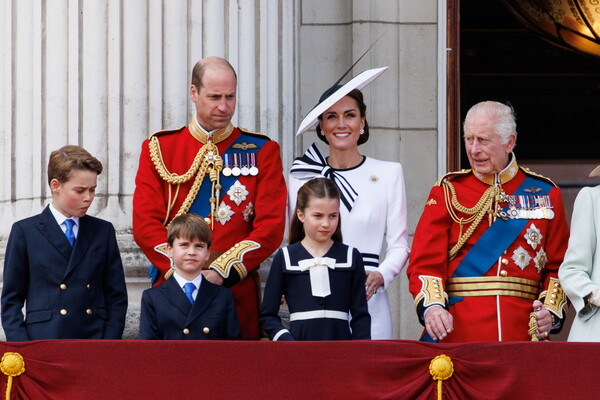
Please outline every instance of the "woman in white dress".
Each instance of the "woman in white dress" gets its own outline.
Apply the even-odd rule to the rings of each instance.
[[[587,342],[600,342],[600,314],[598,310],[600,306],[600,186],[582,188],[577,197],[574,204],[571,225],[571,234],[568,247],[564,260],[559,269],[559,279],[566,294],[571,301],[576,312],[575,318],[568,337],[568,341]],[[596,176],[600,175],[600,166],[589,175]]]
[[[394,334],[390,306],[386,289],[405,266],[409,255],[406,200],[402,167],[399,163],[380,161],[360,154],[358,147],[369,139],[369,128],[365,114],[366,109],[360,89],[388,68],[364,71],[345,85],[332,88],[322,96],[319,103],[304,120],[297,134],[304,133],[313,123],[318,122],[316,129],[318,137],[329,145],[329,157],[325,156],[314,142],[302,157],[297,158],[291,169],[288,183],[288,212],[294,212],[289,206],[296,204],[297,189],[309,179],[319,176],[324,176],[333,180],[340,190],[342,203],[340,208],[343,242],[358,249],[362,254],[367,275],[365,291],[368,300],[368,308],[372,319],[371,332],[372,339],[394,339]],[[385,255],[380,259],[384,238],[386,242]]]

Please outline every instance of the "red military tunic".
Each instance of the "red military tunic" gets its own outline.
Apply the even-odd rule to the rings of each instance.
[[[481,266],[485,273],[479,276],[451,278],[466,255],[481,236],[489,229],[492,218],[490,212],[484,215],[472,233],[461,247],[450,256],[449,252],[470,227],[467,219],[473,215],[472,210],[484,196],[484,192],[493,184],[493,178],[485,183],[470,170],[448,174],[432,188],[416,230],[407,271],[410,291],[415,298],[415,304],[419,318],[423,324],[425,308],[436,304],[446,307],[453,317],[453,330],[443,342],[498,341],[531,340],[528,332],[533,300],[539,298],[555,317],[562,319],[566,310],[566,300],[557,278],[558,269],[565,253],[569,235],[560,190],[551,181],[520,168],[514,158],[508,167],[498,175],[501,189],[508,195],[513,194],[529,174],[535,184],[524,192],[532,194],[519,198],[512,196],[511,201],[523,201],[516,208],[524,209],[523,204],[530,200],[541,200],[535,183],[551,184],[549,194],[553,215],[551,219],[540,210],[536,217],[545,216],[539,219],[525,218],[528,211],[516,211],[520,219],[526,219],[525,226],[508,247],[499,247],[500,257],[491,259],[490,265]],[[462,207],[452,202],[452,191],[445,182],[450,182],[454,189],[455,198]],[[449,299],[463,298],[454,304],[449,304]],[[508,201],[499,204],[501,209]],[[458,223],[462,218],[463,224]]]
[[[262,262],[276,250],[282,242],[285,223],[286,188],[283,176],[279,145],[267,137],[235,128],[231,125],[212,134],[212,139],[218,149],[219,155],[228,154],[232,162],[234,152],[243,156],[249,148],[255,152],[253,163],[258,169],[257,175],[237,176],[236,191],[228,193],[228,188],[221,189],[212,225],[213,238],[212,251],[224,253],[210,264],[210,268],[218,272],[224,279],[223,285],[232,288],[244,339],[259,339],[258,315],[260,303],[260,288],[257,270]],[[143,142],[133,202],[133,234],[136,242],[150,261],[160,272],[154,286],[164,282],[166,273],[170,270],[170,261],[164,252],[167,235],[167,225],[177,214],[190,211],[190,206],[194,200],[208,203],[210,197],[195,199],[197,191],[190,193],[196,174],[183,183],[168,183],[158,170],[168,174],[184,175],[190,170],[201,149],[205,146],[206,137],[193,120],[190,126],[171,131],[160,132]],[[197,171],[205,171],[202,164]],[[211,217],[209,211],[202,217]],[[211,185],[204,180],[203,186]]]

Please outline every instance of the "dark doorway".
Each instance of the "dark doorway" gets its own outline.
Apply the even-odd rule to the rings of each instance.
[[[543,40],[523,26],[500,0],[462,0],[460,9],[461,121],[471,105],[484,100],[493,100],[512,103],[517,115],[518,145],[516,151],[520,160],[577,160],[596,159],[600,157],[599,139],[600,133],[600,58],[577,53],[557,47]],[[468,167],[467,159],[461,159],[461,166]]]

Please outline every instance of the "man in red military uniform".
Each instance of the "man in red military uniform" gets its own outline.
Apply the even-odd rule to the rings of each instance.
[[[175,216],[192,212],[204,217],[213,231],[213,246],[203,279],[232,288],[244,339],[259,339],[258,315],[260,299],[260,284],[257,270],[262,262],[274,252],[282,242],[285,223],[286,188],[283,176],[279,145],[265,136],[234,127],[230,123],[236,105],[237,77],[231,65],[223,58],[209,57],[198,62],[193,69],[190,96],[196,107],[196,113],[189,126],[156,133],[143,142],[133,201],[133,234],[135,240],[152,264],[150,273],[153,285],[158,285],[170,276],[171,266],[166,251],[167,226]]]
[[[516,143],[516,125],[513,109],[501,103],[488,101],[476,104],[468,112],[464,126],[465,147],[472,169],[447,174],[432,188],[416,230],[408,268],[409,288],[415,299],[418,316],[425,329],[422,340],[452,342],[489,341],[511,341],[544,339],[561,328],[568,304],[556,275],[565,253],[569,235],[560,190],[549,180],[518,166],[513,151]]]

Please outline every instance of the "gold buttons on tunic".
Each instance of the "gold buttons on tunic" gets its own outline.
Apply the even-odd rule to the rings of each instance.
[[[184,328],[186,329],[183,329],[183,334],[188,335],[190,332],[188,328]]]
[[[203,333],[207,334],[210,333],[210,329],[208,327],[204,327],[203,329]]]
[[[207,224],[210,224],[211,222],[210,218],[206,217],[204,219]]]
[[[503,265],[507,265],[509,264],[509,260],[504,258],[503,258],[501,262]]]
[[[60,285],[60,289],[64,291],[65,290],[67,289],[67,285],[63,283],[63,284]]]
[[[86,312],[87,315],[92,315],[93,313],[92,309],[87,309]]]
[[[87,289],[90,289],[91,287],[92,286],[88,283],[86,286]]]
[[[506,277],[508,274],[509,273],[505,270],[501,270],[500,273],[500,275]]]
[[[61,315],[65,315],[67,314],[67,310],[65,309],[61,309],[60,312]]]

